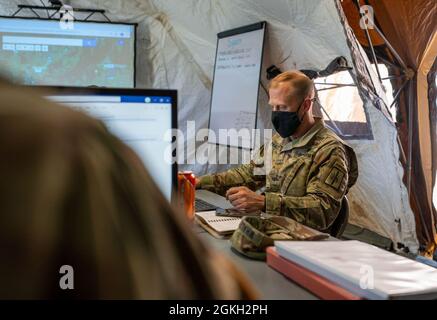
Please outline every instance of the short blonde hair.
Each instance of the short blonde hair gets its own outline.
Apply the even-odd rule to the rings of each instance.
[[[295,70],[291,70],[282,73],[278,75],[270,81],[269,89],[274,89],[278,87],[282,84],[288,84],[290,88],[290,93],[287,99],[288,100],[293,97],[299,101],[303,101],[314,89],[314,85],[311,79],[310,79],[303,73],[299,71]]]

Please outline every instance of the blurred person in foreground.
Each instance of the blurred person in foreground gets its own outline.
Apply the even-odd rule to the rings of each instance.
[[[0,260],[0,299],[43,299],[62,298],[85,299],[224,299],[256,298],[256,294],[246,279],[228,260],[204,246],[193,234],[183,214],[174,211],[159,190],[135,153],[109,132],[102,123],[83,114],[45,100],[35,90],[13,86],[0,79]],[[60,267],[70,265],[74,271],[74,290],[60,290]]]

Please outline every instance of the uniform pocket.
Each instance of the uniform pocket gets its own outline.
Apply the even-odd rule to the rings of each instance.
[[[305,160],[301,158],[302,159],[299,159],[292,165],[290,169],[285,169],[290,171],[286,172],[286,176],[281,186],[281,193],[285,195],[289,195],[294,196],[301,192],[301,188],[297,188],[294,190],[288,190],[296,178],[297,175],[300,170],[304,165],[305,164]],[[302,177],[302,183],[304,186],[307,177]]]

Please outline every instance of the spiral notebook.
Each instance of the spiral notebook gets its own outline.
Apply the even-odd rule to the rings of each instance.
[[[241,218],[235,217],[223,217],[217,216],[215,211],[205,211],[201,212],[196,212],[195,215],[196,220],[199,224],[202,227],[216,238],[223,238],[231,235],[238,227],[241,221]]]

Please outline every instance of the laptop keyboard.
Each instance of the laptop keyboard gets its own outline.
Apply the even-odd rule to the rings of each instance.
[[[212,211],[217,209],[218,207],[211,204],[203,200],[195,198],[195,210],[196,212],[207,211]]]

